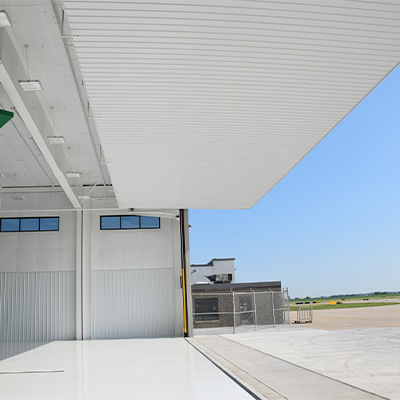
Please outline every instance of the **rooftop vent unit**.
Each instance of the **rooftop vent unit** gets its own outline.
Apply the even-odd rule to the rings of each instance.
[[[209,282],[212,282],[216,284],[223,283],[231,283],[232,279],[232,274],[215,274],[213,275],[207,276],[205,277],[211,281]]]

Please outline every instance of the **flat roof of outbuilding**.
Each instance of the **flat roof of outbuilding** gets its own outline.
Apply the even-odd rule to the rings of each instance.
[[[281,281],[273,281],[269,282],[257,282],[235,283],[227,283],[207,284],[209,283],[201,284],[195,284],[191,286],[192,291],[200,291],[208,290],[212,291],[221,290],[228,290],[258,288],[266,287],[267,288],[281,288]]]

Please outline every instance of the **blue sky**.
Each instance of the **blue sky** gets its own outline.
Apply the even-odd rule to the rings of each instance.
[[[400,291],[400,67],[396,69],[360,103],[342,122],[260,201],[250,210],[189,210],[191,263],[205,263],[213,258],[224,257],[235,257],[236,282],[281,280],[284,287],[288,287],[290,297],[317,296],[344,293],[358,293],[376,291]]]

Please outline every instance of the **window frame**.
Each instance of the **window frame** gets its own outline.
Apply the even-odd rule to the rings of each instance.
[[[144,230],[148,230],[161,229],[161,218],[159,217],[149,217],[152,218],[157,218],[158,220],[158,226],[156,227],[142,227],[141,218],[143,217],[147,217],[149,216],[132,215],[128,215],[124,214],[126,215],[101,215],[100,218],[100,230],[105,231],[129,231]],[[138,217],[139,219],[139,227],[132,227],[134,228],[126,227],[122,228],[122,217]],[[115,228],[103,228],[102,225],[102,219],[105,218],[116,218],[114,217],[119,217],[119,227]]]
[[[16,217],[8,217],[6,218],[1,218],[0,221],[0,232],[3,233],[11,233],[20,232],[20,218]],[[5,220],[10,220],[10,219],[14,220],[18,220],[18,230],[2,230],[2,221]]]
[[[140,216],[139,222],[140,228],[141,229],[160,229],[160,217],[143,216]],[[158,220],[158,227],[142,227],[142,218],[157,218]]]
[[[40,217],[21,217],[23,218],[19,218],[19,232],[35,232],[40,231]],[[37,219],[38,221],[38,229],[36,229],[22,230],[22,221],[29,219]]]
[[[141,226],[141,216],[133,215],[121,215],[120,218],[120,229],[123,230],[133,230],[142,229]],[[138,227],[123,227],[122,220],[123,217],[134,217],[138,218]]]
[[[0,218],[0,233],[15,233],[20,232],[24,233],[37,232],[59,232],[60,226],[60,217],[58,216],[53,216],[39,217],[34,216],[30,217],[12,217]],[[39,221],[38,229],[21,230],[21,221],[27,219],[38,219]],[[43,219],[57,219],[58,224],[57,225],[57,229],[41,229],[41,220],[45,220]],[[10,220],[10,219],[14,220],[18,220],[18,230],[3,230],[2,227],[2,221],[5,220]]]
[[[121,230],[121,216],[116,216],[117,215],[113,216],[100,216],[100,230],[110,231],[115,230]],[[102,221],[103,217],[105,218],[110,217],[115,218],[119,218],[119,227],[115,228],[103,228],[102,225]]]
[[[42,232],[54,232],[59,231],[60,225],[59,217],[43,217],[39,217],[39,231]],[[54,219],[56,218],[58,220],[58,224],[57,229],[51,229],[49,230],[45,229],[41,229],[41,220],[44,219]]]

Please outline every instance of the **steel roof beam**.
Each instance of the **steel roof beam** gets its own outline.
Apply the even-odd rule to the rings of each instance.
[[[36,121],[46,120],[45,113],[41,106],[35,108],[35,113],[39,113],[43,115],[33,117],[27,106],[21,96],[22,92],[16,85],[18,85],[15,71],[23,71],[24,69],[18,56],[7,33],[3,32],[2,38],[0,37],[2,46],[0,46],[1,51],[0,70],[0,81],[15,107],[17,111],[36,143],[57,180],[75,209],[82,208],[80,203],[74,192],[52,154],[43,137]],[[23,94],[32,101],[32,96],[36,95],[33,93]],[[7,58],[3,53],[4,49],[7,49]]]

